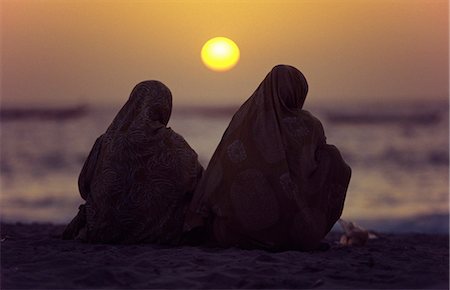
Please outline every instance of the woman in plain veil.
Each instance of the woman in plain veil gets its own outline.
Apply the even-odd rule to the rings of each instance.
[[[168,88],[159,81],[145,81],[138,84],[133,90],[128,100],[119,112],[105,133],[97,139],[81,171],[78,184],[81,196],[86,202],[81,206],[78,214],[67,227],[62,237],[66,239],[79,239],[94,243],[147,243],[178,244],[181,240],[184,217],[193,192],[201,176],[203,169],[198,160],[198,156],[182,137],[166,126],[170,117],[172,105],[172,97]]]
[[[196,190],[187,215],[184,228],[186,232],[201,232],[201,227],[211,234],[211,238],[223,246],[232,246],[244,248],[260,248],[270,250],[294,249],[305,250],[315,249],[341,215],[345,197],[351,174],[351,168],[344,162],[336,146],[326,144],[323,128],[319,120],[302,108],[308,91],[307,81],[301,72],[292,66],[280,65],[274,67],[251,96],[234,115],[219,144]]]

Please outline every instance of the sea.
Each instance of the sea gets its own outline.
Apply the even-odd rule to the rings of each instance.
[[[390,104],[317,105],[306,108],[321,120],[324,126],[328,143],[336,145],[352,169],[352,176],[347,194],[342,218],[374,231],[400,233],[409,232],[449,234],[449,103],[445,100],[430,102],[410,102]],[[65,115],[64,111],[40,111],[32,113],[18,109],[8,115],[7,108],[2,108],[0,160],[1,180],[0,218],[2,222],[33,222],[63,224],[69,222],[77,212],[78,205],[84,202],[78,194],[77,179],[82,166],[96,138],[105,131],[120,107],[91,106],[81,108],[79,113]],[[168,126],[183,136],[199,155],[200,161],[205,168],[237,107],[204,107],[187,106],[175,108]]]

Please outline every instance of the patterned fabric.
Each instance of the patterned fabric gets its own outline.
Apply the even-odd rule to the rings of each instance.
[[[80,207],[80,212],[68,226],[64,234],[64,238],[73,238],[77,236],[90,242],[115,243],[139,243],[143,242],[169,244],[176,244],[180,242],[184,217],[193,192],[202,173],[203,169],[198,161],[197,155],[180,135],[166,127],[171,113],[172,99],[169,89],[159,81],[146,81],[137,85],[132,92],[129,99],[117,115],[105,133],[97,139],[83,167],[79,177],[79,191],[86,204]]]
[[[234,115],[217,148],[194,194],[186,220],[184,229],[188,232],[200,227],[209,228],[215,240],[224,246],[234,246],[248,248],[256,247],[273,250],[284,249],[311,249],[317,247],[322,238],[327,234],[342,213],[345,197],[351,174],[351,169],[344,161],[335,146],[327,145],[322,125],[318,119],[308,112],[302,109],[308,90],[306,79],[300,71],[290,66],[281,65],[273,68],[253,94]]]

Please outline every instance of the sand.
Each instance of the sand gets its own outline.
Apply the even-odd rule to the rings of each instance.
[[[330,249],[323,251],[306,252],[290,251],[275,253],[258,250],[223,249],[211,247],[170,247],[151,245],[93,245],[61,240],[60,236],[64,227],[47,224],[1,224],[1,289],[18,288],[22,289],[111,288],[133,289],[164,288],[176,289],[195,288],[286,288],[292,289],[315,288],[327,289],[346,288],[363,289],[370,288],[405,289],[420,288],[449,289],[449,241],[447,235],[404,234],[400,235],[386,234],[377,239],[371,240],[363,247],[343,247],[338,244],[340,233],[330,233],[326,239],[331,245]]]

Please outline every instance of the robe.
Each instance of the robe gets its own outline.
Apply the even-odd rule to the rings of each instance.
[[[220,142],[194,194],[184,226],[184,231],[189,232],[199,228],[205,228],[210,234],[209,238],[226,247],[257,248],[272,250],[294,249],[307,250],[316,248],[341,215],[351,174],[351,170],[335,146],[327,144],[323,127],[320,121],[310,113],[302,109],[308,90],[308,84],[302,73],[292,66],[278,65],[272,69],[253,94],[235,113]]]
[[[66,239],[78,238],[93,243],[144,243],[177,244],[181,241],[184,218],[193,193],[203,171],[196,153],[181,136],[166,126],[170,117],[172,106],[172,97],[168,87],[157,81],[146,81],[138,84],[133,90],[129,98],[106,131],[96,141],[81,171],[78,182],[81,197],[85,200],[85,204],[80,206],[80,212],[67,227],[63,235]]]

